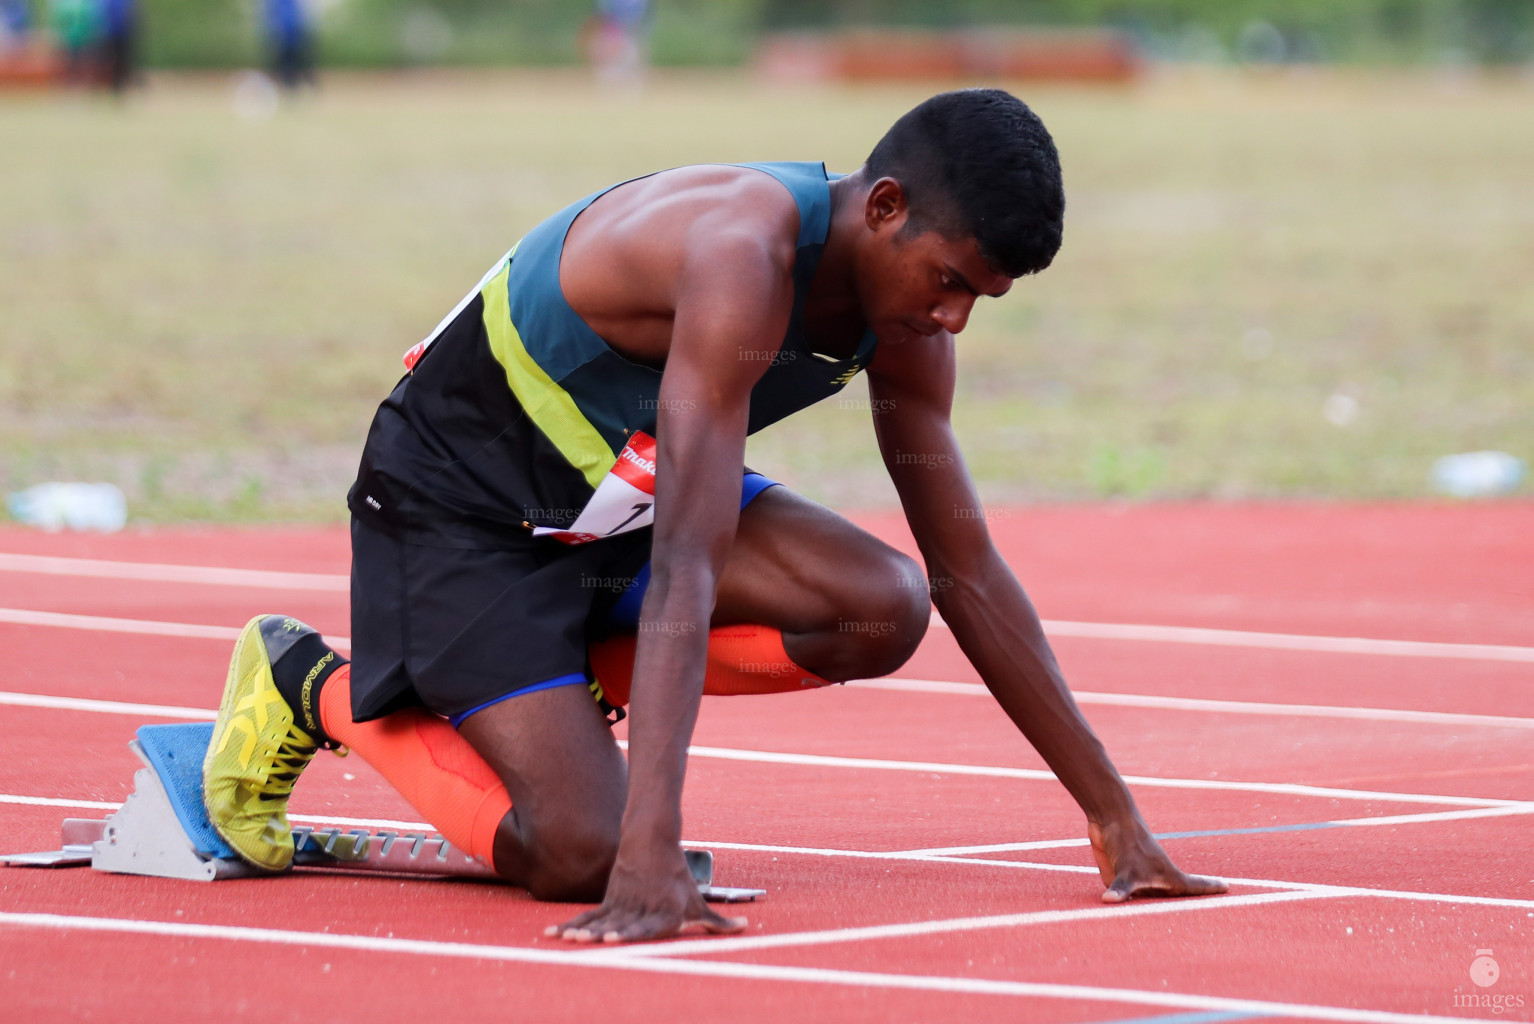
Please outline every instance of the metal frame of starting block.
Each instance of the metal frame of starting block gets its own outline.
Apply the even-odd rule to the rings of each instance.
[[[134,774],[134,790],[121,807],[105,819],[64,818],[60,850],[0,856],[0,863],[15,867],[55,867],[88,866],[106,872],[203,881],[279,874],[240,861],[208,826],[201,804],[200,751],[205,751],[212,724],[143,727],[152,730],[171,730],[176,742],[202,744],[188,748],[199,756],[196,782],[189,782],[186,771],[174,772],[147,753],[139,738],[128,744],[146,765]],[[429,877],[455,877],[499,881],[493,869],[452,846],[445,838],[424,833],[294,826],[294,868],[363,871]],[[706,850],[684,850],[688,866],[704,898],[711,902],[745,902],[764,895],[766,890],[713,886],[713,854]]]

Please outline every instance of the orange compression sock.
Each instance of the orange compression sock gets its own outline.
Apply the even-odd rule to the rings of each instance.
[[[493,865],[494,840],[499,824],[512,805],[506,789],[492,768],[446,720],[420,709],[406,709],[374,721],[355,723],[351,716],[350,665],[338,669],[326,681],[320,693],[320,721],[328,736],[352,749],[377,770],[450,842],[486,865]]]
[[[704,694],[722,696],[787,692],[828,685],[832,682],[794,663],[785,650],[781,631],[761,625],[747,624],[715,628],[710,631]],[[618,634],[590,646],[589,653],[593,671],[602,687],[606,700],[615,706],[625,706],[629,701],[637,638],[636,634]]]

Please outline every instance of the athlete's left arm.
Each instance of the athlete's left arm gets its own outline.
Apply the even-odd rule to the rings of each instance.
[[[1007,714],[1037,750],[1087,815],[1089,839],[1105,886],[1104,902],[1118,902],[1140,895],[1197,895],[1227,891],[1224,881],[1183,874],[1152,835],[1127,788],[1070,694],[1029,598],[991,541],[984,512],[950,426],[955,376],[954,338],[942,331],[936,336],[882,344],[868,374],[880,450],[927,566],[933,600],[962,649]]]

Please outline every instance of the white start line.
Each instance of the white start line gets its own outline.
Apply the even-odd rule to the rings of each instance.
[[[0,911],[0,926],[144,935],[175,938],[272,944],[322,949],[641,972],[653,974],[848,986],[870,989],[905,990],[1102,1002],[1370,1024],[1447,1024],[1472,1019],[1319,1005],[1098,986],[840,970],[831,968],[783,966],[744,962],[684,959],[691,953],[728,951],[708,942],[697,948],[686,942],[654,946],[577,951],[207,924]],[[926,929],[912,934],[933,934],[949,923],[948,931],[1020,926],[1024,914],[1004,918],[974,919],[906,926]],[[1315,895],[1283,893],[1257,897],[1220,897],[1188,902],[1210,910],[1310,898]],[[1103,918],[1167,912],[1150,903],[1099,913]],[[823,945],[827,933],[800,933]],[[859,935],[863,941],[885,936]]]

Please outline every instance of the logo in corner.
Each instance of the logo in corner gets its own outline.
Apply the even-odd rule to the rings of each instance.
[[[1473,983],[1479,987],[1486,988],[1495,985],[1500,976],[1500,968],[1498,962],[1492,958],[1493,949],[1476,949],[1476,956],[1469,968],[1469,974]]]

